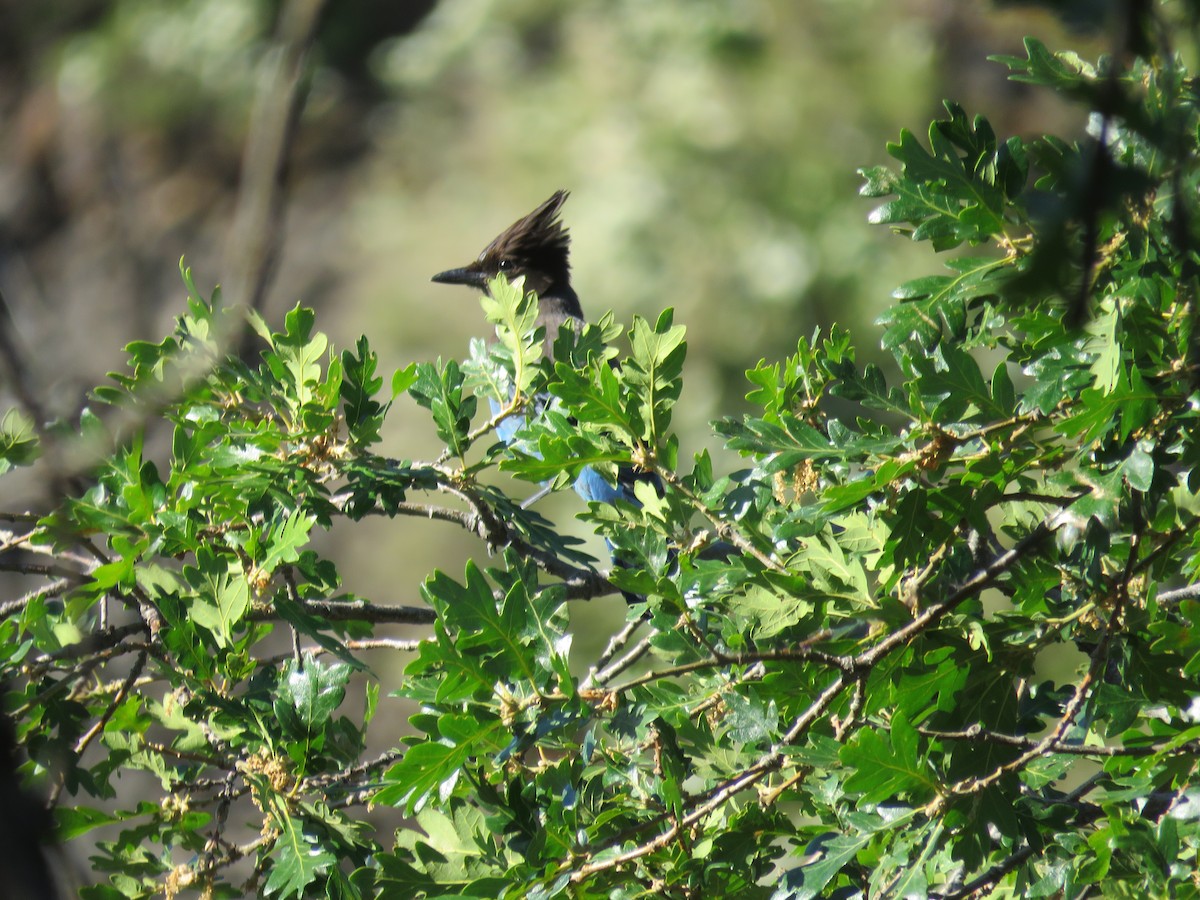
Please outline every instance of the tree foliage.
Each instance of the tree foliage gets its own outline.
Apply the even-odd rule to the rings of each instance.
[[[576,333],[536,334],[529,295],[499,279],[484,309],[501,341],[473,346],[470,360],[412,364],[385,383],[367,339],[335,354],[307,309],[294,308],[278,332],[256,319],[262,361],[253,366],[223,352],[237,321],[194,288],[171,338],[129,346],[129,368],[103,387],[77,429],[32,430],[15,412],[4,419],[4,466],[26,466],[40,450],[67,485],[85,453],[88,481],[45,517],[11,514],[5,549],[36,585],[4,604],[2,655],[8,708],[29,757],[23,775],[51,798],[62,839],[94,841],[92,899],[176,894],[359,897],[907,896],[1169,894],[1197,888],[1200,626],[1196,320],[1200,169],[1197,88],[1177,56],[1165,51],[1087,63],[1029,40],[1025,57],[1003,59],[1015,78],[1058,91],[1094,110],[1091,140],[997,138],[987,121],[950,103],[923,141],[905,131],[889,149],[896,165],[862,172],[875,220],[950,255],[944,273],[902,284],[880,325],[901,379],[858,364],[849,335],[837,329],[798,340],[795,355],[750,370],[752,415],[716,425],[744,467],[724,477],[706,454],[683,460],[670,427],[688,346],[670,311],[627,328],[629,355],[613,365],[611,316]],[[336,565],[313,548],[318,530],[376,515],[440,518],[477,534],[494,555],[422,581],[427,608],[384,605],[344,593]],[[514,490],[516,481],[564,489],[586,464],[612,477],[621,465],[657,473],[666,490],[582,512],[625,564],[609,574]],[[571,611],[579,601],[618,589],[645,597],[594,659],[572,651]],[[411,397],[447,449],[435,460],[389,459],[377,449],[390,407]],[[364,749],[381,688],[412,703],[411,730],[380,756]],[[385,682],[361,661],[370,648],[410,651],[401,679]],[[404,812],[393,841],[364,824],[369,805]],[[129,801],[120,777],[156,784],[156,800]],[[427,626],[414,641],[380,633],[394,622]],[[170,424],[169,448],[144,437],[158,419]],[[498,400],[500,413],[480,422],[480,398]],[[541,358],[541,341],[556,342],[554,367]],[[495,437],[515,420],[511,445]]]

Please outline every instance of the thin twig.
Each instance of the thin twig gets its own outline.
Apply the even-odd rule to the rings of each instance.
[[[628,642],[636,631],[643,623],[641,619],[635,619],[626,623],[621,630],[611,637],[606,647],[589,669],[588,674],[580,686],[581,691],[593,688],[600,680],[599,674]]]
[[[318,788],[350,781],[363,775],[392,764],[404,756],[403,751],[397,750],[389,750],[370,760],[340,771],[313,777],[305,780],[305,786],[311,788]]]
[[[1060,740],[1046,748],[1047,752],[1066,755],[1109,758],[1115,757],[1176,756],[1200,755],[1200,740],[1172,746],[1153,744],[1134,746],[1092,746],[1075,743],[1067,743]],[[1041,739],[976,729],[947,732],[918,726],[917,731],[923,736],[935,740],[980,743],[996,743],[1026,749],[1039,746]]]
[[[604,684],[638,662],[650,649],[652,645],[652,636],[648,635],[642,639],[627,652],[613,662],[606,668],[599,671],[593,679],[589,678],[592,687]]]
[[[34,599],[56,597],[66,592],[74,584],[70,578],[60,578],[49,582],[41,587],[27,593],[19,598],[0,604],[0,620],[22,612]]]
[[[340,645],[347,651],[386,649],[401,652],[416,652],[425,641],[421,639],[369,638],[370,639],[346,640]],[[286,652],[259,659],[258,663],[263,666],[274,666],[286,660],[296,658],[294,649]],[[336,653],[335,649],[321,645],[314,645],[301,648],[301,656],[318,656]]]
[[[1184,600],[1192,600],[1200,598],[1200,583],[1199,583],[1172,590],[1162,592],[1157,595],[1157,602],[1164,604],[1176,604]]]
[[[298,600],[301,609],[317,615],[328,621],[361,621],[374,623],[413,624],[430,624],[437,618],[432,608],[421,606],[385,606],[362,600]],[[251,612],[246,618],[256,621],[272,621],[279,618],[275,609],[262,609]]]

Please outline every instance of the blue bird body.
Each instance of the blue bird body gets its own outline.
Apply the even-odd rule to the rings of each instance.
[[[617,499],[622,499],[637,506],[641,505],[629,487],[619,482],[615,485],[609,483],[591,465],[582,468],[574,484],[575,491],[587,502],[595,501],[612,505]]]

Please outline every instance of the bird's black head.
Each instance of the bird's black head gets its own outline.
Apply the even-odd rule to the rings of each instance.
[[[432,277],[434,283],[463,284],[486,290],[487,281],[502,272],[511,280],[524,275],[526,289],[543,295],[556,289],[569,288],[569,234],[558,219],[559,210],[569,195],[567,191],[559,190],[537,208],[511,225],[491,242],[474,262],[462,268],[447,270]]]

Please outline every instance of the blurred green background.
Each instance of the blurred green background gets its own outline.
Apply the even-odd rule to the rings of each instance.
[[[998,133],[1075,132],[1081,123],[1044,97],[1009,82],[987,54],[1019,53],[1022,34],[1087,52],[1097,39],[1063,32],[1045,12],[960,0],[445,0],[331,0],[321,19],[310,94],[290,157],[284,247],[266,308],[269,322],[297,302],[318,308],[318,324],[342,348],[365,332],[380,355],[384,374],[410,361],[465,356],[469,337],[484,332],[477,302],[468,291],[430,284],[432,273],[469,261],[497,232],[562,186],[573,192],[563,216],[573,235],[574,280],[587,312],[653,318],[668,305],[690,332],[686,384],[676,421],[686,453],[715,446],[707,421],[741,412],[745,368],[792,351],[798,337],[835,322],[850,328],[863,358],[878,352],[874,319],[900,281],[938,269],[928,250],[868,225],[855,168],[887,161],[884,145],[906,127],[922,133],[946,96],[991,119]],[[0,283],[25,346],[30,379],[55,414],[74,418],[130,339],[160,339],[184,305],[176,261],[185,254],[203,291],[230,278],[230,232],[255,90],[274,49],[281,0],[0,0]],[[348,588],[380,602],[414,602],[420,581],[435,565],[456,574],[479,544],[441,523],[380,521],[329,536]],[[424,459],[438,450],[429,421],[403,397],[388,422],[386,452]],[[575,496],[551,499],[546,512],[582,533]],[[5,505],[39,505],[38,485],[6,485]],[[738,463],[722,451],[716,465],[727,471]]]

